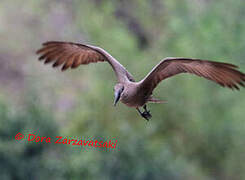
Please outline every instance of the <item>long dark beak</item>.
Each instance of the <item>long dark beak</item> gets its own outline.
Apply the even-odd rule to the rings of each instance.
[[[115,107],[120,98],[121,93],[119,92],[115,92],[114,95],[114,105]]]

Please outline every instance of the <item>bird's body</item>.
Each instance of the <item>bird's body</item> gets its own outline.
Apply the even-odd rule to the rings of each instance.
[[[126,105],[130,107],[138,108],[142,106],[146,103],[148,98],[147,94],[145,94],[141,91],[140,90],[140,84],[137,82],[132,82],[128,81],[123,84],[124,86],[124,90],[121,95],[120,101]]]
[[[142,91],[142,88],[140,87],[141,83],[139,82],[125,82],[124,84],[124,88],[125,88],[121,95],[120,101],[126,105],[130,107],[139,108],[145,105],[145,104],[149,102],[154,103],[162,103],[163,101],[157,99],[152,96],[152,95],[153,94],[146,91]]]
[[[41,55],[38,60],[45,60],[45,64],[47,63],[54,62],[52,67],[56,67],[62,65],[62,70],[66,70],[70,67],[75,68],[82,64],[86,64],[107,61],[112,66],[118,81],[114,88],[114,93],[115,97],[114,106],[120,100],[121,102],[130,107],[136,108],[141,115],[147,120],[151,117],[150,112],[146,108],[146,103],[150,102],[157,103],[163,102],[153,97],[152,92],[160,82],[165,79],[181,73],[191,73],[215,82],[224,87],[226,87],[239,90],[239,85],[245,87],[245,74],[237,70],[238,67],[232,64],[189,58],[165,58],[150,71],[147,76],[137,83],[131,74],[113,57],[103,49],[95,46],[66,42],[51,41],[44,43],[42,48],[36,52]],[[142,105],[145,111],[142,114],[139,109]]]

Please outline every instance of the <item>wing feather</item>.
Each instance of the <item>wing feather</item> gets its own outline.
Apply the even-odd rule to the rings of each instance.
[[[239,85],[244,87],[245,78],[245,74],[237,70],[238,67],[232,64],[217,62],[206,60],[195,59],[187,58],[166,58],[153,68],[153,69],[140,83],[141,88],[151,94],[154,89],[161,81],[165,79],[181,73],[188,73],[203,77],[216,83],[224,87],[226,87],[239,90]]]
[[[66,70],[69,68],[76,68],[81,65],[85,65],[90,63],[94,63],[106,61],[111,65],[116,74],[117,78],[119,82],[128,81],[134,81],[134,79],[130,73],[116,60],[108,53],[104,50],[101,48],[93,46],[88,45],[69,42],[50,41],[48,42],[43,43],[43,47],[36,52],[36,53],[40,55],[39,59],[40,61],[44,61],[45,64],[53,62],[53,67],[57,67],[62,65],[62,71]]]

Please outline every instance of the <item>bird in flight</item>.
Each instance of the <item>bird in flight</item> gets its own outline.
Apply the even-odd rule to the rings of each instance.
[[[238,67],[232,64],[199,59],[176,57],[169,57],[162,60],[140,81],[136,82],[131,74],[118,61],[102,48],[85,44],[81,44],[69,42],[50,41],[43,43],[42,49],[39,49],[36,53],[40,55],[39,60],[44,61],[44,63],[53,63],[53,67],[57,67],[62,65],[62,71],[66,70],[69,68],[76,68],[80,65],[85,65],[85,64],[101,62],[105,61],[109,63],[114,71],[117,78],[117,83],[114,87],[114,107],[119,100],[123,103],[132,108],[136,108],[140,115],[147,120],[148,120],[152,117],[146,105],[148,102],[157,103],[162,103],[164,102],[152,96],[153,91],[161,81],[168,78],[181,73],[190,73],[207,79],[215,82],[224,87],[239,90],[239,85],[245,88],[245,74],[237,70]],[[140,107],[143,107],[144,111],[142,113]]]

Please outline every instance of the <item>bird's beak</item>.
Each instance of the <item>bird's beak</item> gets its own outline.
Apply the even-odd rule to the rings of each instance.
[[[115,92],[114,95],[114,105],[115,107],[120,98],[121,94],[119,91],[117,92]]]

